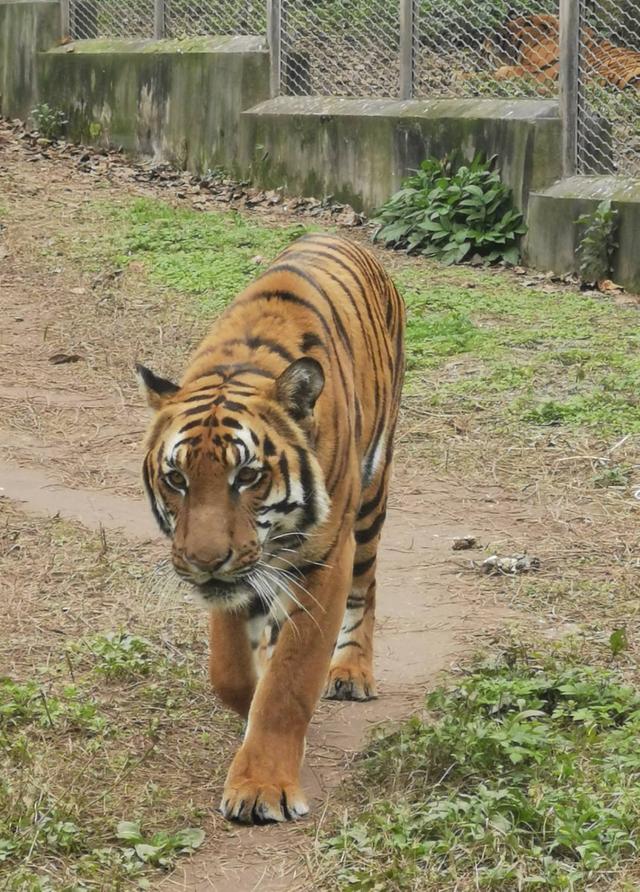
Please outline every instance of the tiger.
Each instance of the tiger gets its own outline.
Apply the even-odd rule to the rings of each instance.
[[[559,18],[552,15],[516,16],[505,23],[502,33],[492,47],[493,51],[518,61],[516,65],[502,65],[493,73],[497,80],[504,80],[520,77],[531,77],[540,82],[557,80],[559,73]],[[598,38],[593,29],[585,27],[581,29],[581,39],[584,69],[590,76],[608,85],[621,89],[631,86],[640,89],[640,53],[631,49],[616,46],[608,40]]]
[[[230,763],[219,808],[225,818],[246,824],[301,819],[310,809],[300,781],[308,725],[322,693],[328,699],[364,701],[376,697],[373,657],[377,551],[385,518],[395,433],[404,373],[405,305],[389,275],[371,252],[351,241],[323,233],[307,235],[289,245],[277,259],[228,305],[194,353],[179,385],[138,363],[136,368],[143,394],[153,414],[147,435],[142,477],[153,515],[171,542],[171,561],[178,575],[192,585],[196,598],[209,609],[209,678],[221,702],[246,720],[243,741]]]

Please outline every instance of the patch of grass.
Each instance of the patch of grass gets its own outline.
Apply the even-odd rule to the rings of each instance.
[[[456,686],[436,691],[427,701],[433,720],[413,719],[391,734],[380,738],[369,749],[360,768],[360,791],[363,801],[348,809],[341,825],[321,841],[324,865],[339,888],[358,890],[548,889],[577,890],[594,888],[600,882],[610,883],[635,856],[640,820],[640,757],[636,749],[640,726],[640,694],[613,671],[576,664],[565,654],[525,656],[522,651],[512,651],[499,661],[473,669]]]
[[[57,519],[30,519],[5,501],[0,529],[0,575],[16,582],[0,620],[0,662],[8,675],[0,680],[0,886],[4,889],[122,889],[132,884],[155,888],[159,881],[153,871],[164,870],[215,832],[217,820],[214,810],[226,765],[239,735],[241,724],[214,701],[206,675],[206,622],[201,612],[169,597],[171,584],[143,554],[143,549]],[[123,837],[123,820],[137,827],[137,839]]]
[[[71,730],[80,730],[96,733],[105,729],[106,721],[99,713],[99,708],[97,702],[86,698],[76,685],[66,685],[58,697],[48,696],[43,686],[33,681],[22,683],[15,682],[9,678],[1,678],[0,683],[0,735],[8,735],[17,728],[34,724],[44,728],[64,727]]]
[[[115,212],[113,241],[111,247],[118,264],[125,265],[135,260],[143,262],[151,281],[197,297],[198,306],[208,313],[219,311],[260,273],[263,263],[269,262],[292,241],[309,231],[302,224],[280,228],[269,228],[235,212],[204,212],[175,208],[161,201],[141,199]]]
[[[637,310],[620,308],[607,299],[601,299],[568,290],[548,294],[525,286],[508,277],[468,271],[450,282],[431,285],[414,267],[403,267],[395,276],[408,308],[409,389],[415,390],[426,383],[433,404],[453,413],[483,404],[477,422],[503,431],[553,425],[595,430],[602,436],[613,437],[640,431],[638,396],[640,384],[640,333]],[[473,362],[473,372],[469,373],[467,364],[456,362],[449,372],[449,358],[455,355]]]
[[[150,641],[137,635],[133,635],[122,632],[110,632],[96,636],[80,644],[75,644],[70,647],[70,653],[80,656],[84,654],[90,657],[95,672],[109,678],[123,678],[147,675],[155,668],[159,658]]]

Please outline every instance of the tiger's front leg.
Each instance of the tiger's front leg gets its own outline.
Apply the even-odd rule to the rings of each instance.
[[[353,533],[348,533],[334,549],[328,559],[328,565],[310,571],[305,580],[306,593],[297,587],[294,594],[302,606],[293,606],[281,632],[270,662],[258,685],[250,708],[245,739],[228,772],[221,804],[221,812],[225,817],[247,823],[292,820],[305,815],[309,809],[299,778],[304,752],[307,729],[324,684],[343,614],[351,580],[354,549]]]

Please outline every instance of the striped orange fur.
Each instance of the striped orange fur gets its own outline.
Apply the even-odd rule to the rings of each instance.
[[[512,58],[516,57],[517,65],[503,65],[495,71],[496,79],[506,80],[518,77],[532,77],[540,82],[557,80],[559,72],[559,18],[552,15],[530,15],[515,17],[507,22],[499,41],[503,50]],[[629,86],[640,87],[640,53],[634,50],[617,46],[608,40],[600,39],[590,27],[581,30],[585,75],[622,90]]]
[[[404,308],[395,286],[376,259],[357,244],[328,235],[309,235],[289,246],[270,268],[232,302],[197,349],[179,386],[139,366],[138,373],[154,416],[147,439],[144,480],[155,517],[172,542],[172,560],[178,573],[193,584],[210,611],[210,678],[221,700],[248,719],[245,738],[229,769],[220,809],[227,817],[249,823],[298,818],[309,810],[299,780],[307,727],[321,692],[330,698],[363,700],[376,696],[372,665],[376,556],[385,514],[394,436],[404,369]]]

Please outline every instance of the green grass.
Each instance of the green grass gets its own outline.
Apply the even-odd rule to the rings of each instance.
[[[611,437],[640,432],[640,330],[637,310],[620,308],[607,298],[565,290],[550,293],[523,285],[520,280],[506,274],[467,268],[446,269],[433,264],[401,263],[394,257],[395,279],[407,303],[408,394],[428,390],[432,404],[450,413],[474,411],[478,424],[503,433],[559,426],[596,431],[600,436]],[[101,248],[116,265],[141,264],[150,282],[188,297],[197,313],[216,314],[286,246],[308,230],[299,225],[275,228],[236,212],[203,212],[174,207],[157,200],[141,199],[117,208],[99,206],[99,213],[107,216],[110,235]]]
[[[153,282],[195,297],[198,308],[207,313],[218,312],[258,274],[263,267],[257,257],[269,262],[292,241],[308,231],[301,225],[278,228],[262,226],[235,212],[198,212],[186,209],[177,209],[159,201],[141,199],[114,213],[111,249],[116,254],[116,262],[125,265],[134,260],[143,262],[149,278]]]
[[[430,722],[415,718],[371,745],[359,769],[360,803],[347,808],[343,822],[321,840],[323,865],[338,888],[356,890],[552,889],[571,890],[593,889],[599,881],[607,888],[633,864],[640,827],[640,757],[636,743],[640,729],[640,694],[612,670],[581,665],[564,655],[528,656],[516,649],[496,663],[475,668],[454,687],[440,689],[429,698]],[[638,887],[615,885],[617,889]]]
[[[459,370],[444,381],[440,378],[431,398],[434,405],[453,411],[475,410],[481,402],[487,422],[502,427],[563,426],[593,428],[606,437],[640,432],[639,392],[640,382],[640,331],[636,309],[622,309],[609,300],[569,291],[548,294],[520,285],[518,281],[503,275],[465,271],[465,277],[474,287],[450,283],[430,286],[415,268],[406,266],[395,277],[408,305],[407,339],[410,375],[409,392],[429,382],[432,372],[445,370],[449,356],[473,362],[470,370],[458,362]]]

